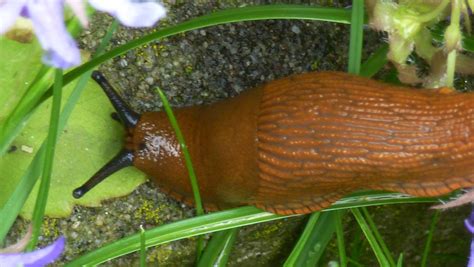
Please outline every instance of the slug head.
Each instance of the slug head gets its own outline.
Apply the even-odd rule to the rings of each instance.
[[[76,198],[80,198],[86,194],[91,189],[113,173],[125,167],[131,166],[133,163],[134,155],[134,151],[127,146],[122,150],[96,173],[84,184],[73,191],[73,196]],[[139,114],[130,109],[120,96],[116,92],[101,73],[95,70],[92,74],[92,78],[99,84],[110,100],[116,111],[119,119],[125,127],[128,133],[136,126],[140,118]]]

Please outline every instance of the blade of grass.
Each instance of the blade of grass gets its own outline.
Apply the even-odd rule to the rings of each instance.
[[[351,266],[353,265],[362,266],[364,265],[360,264],[360,260],[362,256],[362,252],[365,247],[365,243],[367,242],[365,238],[363,238],[363,233],[361,229],[357,228],[353,231],[352,236],[352,241],[350,242],[349,249],[348,264],[349,262]]]
[[[399,258],[398,256],[397,265],[395,266],[399,267],[402,267],[403,265],[403,253],[400,253]]]
[[[262,211],[254,207],[248,206],[209,214],[180,221],[157,227],[146,231],[146,246],[149,247],[181,239],[190,237],[258,223],[295,216],[296,215],[284,216],[280,216],[270,213]],[[434,199],[409,197],[405,195],[394,193],[366,192],[355,194],[338,201],[324,212],[328,211],[366,206],[388,204],[431,202],[438,202]],[[70,263],[66,266],[80,266],[83,264],[99,264],[103,262],[138,250],[140,246],[139,234],[136,234],[114,242],[81,256]]]
[[[371,77],[377,73],[387,62],[388,44],[382,44],[361,66],[359,75],[365,77]]]
[[[201,215],[205,213],[204,212],[202,205],[197,178],[192,163],[191,157],[187,148],[184,138],[177,121],[166,97],[160,88],[157,87],[156,90],[161,99],[165,111],[169,119],[171,125],[175,133],[183,153],[186,167],[188,171],[189,176],[195,202],[195,206],[197,215]]]
[[[434,231],[439,220],[440,215],[440,211],[438,210],[436,210],[432,218],[428,235],[424,249],[422,258],[421,267],[426,267],[427,265],[428,260],[428,256],[430,252],[432,243],[433,235]]]
[[[316,212],[310,215],[307,222],[302,234],[301,234],[297,243],[294,247],[291,253],[284,263],[284,266],[296,266],[296,264],[299,260],[299,258],[303,256],[302,254],[306,252],[305,247],[307,245],[314,228],[316,225],[321,214],[322,213]]]
[[[338,247],[340,267],[346,267],[347,265],[347,259],[344,241],[344,235],[343,231],[342,218],[343,212],[339,210],[335,211],[336,215],[336,220],[335,218],[336,224],[335,226],[336,230],[337,243]]]
[[[51,83],[51,80],[54,74],[54,69],[43,66],[34,80],[27,89],[18,103],[6,119],[0,124],[0,156],[2,156],[8,149],[11,143],[14,139],[21,131],[26,122],[34,109],[30,108],[40,101],[42,97],[47,91]]]
[[[373,233],[377,243],[378,243],[391,266],[395,266],[396,265],[391,253],[380,234],[370,214],[367,209],[367,208],[364,207],[360,208],[360,209],[366,220],[369,226]]]
[[[145,231],[142,225],[140,225],[140,267],[146,267],[146,242]]]
[[[290,19],[313,20],[324,21],[349,24],[351,16],[350,10],[339,8],[312,7],[297,5],[265,5],[261,6],[254,6],[224,10],[192,19],[188,21],[154,32],[115,48],[102,55],[87,62],[67,73],[64,78],[64,83],[67,84],[79,76],[86,71],[91,69],[112,58],[124,54],[130,50],[143,45],[152,41],[157,41],[167,37],[193,30],[224,24],[235,22],[275,19]]]
[[[187,148],[184,138],[177,121],[173,113],[168,101],[166,97],[159,87],[157,87],[156,90],[161,99],[165,111],[167,115],[172,127],[175,132],[177,138],[183,153],[186,167],[187,168],[190,181],[193,193],[195,203],[196,213],[198,216],[204,214],[204,211],[200,194],[199,189],[198,181],[195,173],[190,154]],[[198,262],[203,249],[203,237],[199,237],[197,244],[197,262]]]
[[[354,0],[353,2],[351,16],[350,46],[349,49],[349,57],[348,72],[354,74],[359,74],[360,70],[361,59],[363,40],[364,13],[364,0]]]
[[[31,114],[40,103],[44,101],[44,95],[47,91],[51,96],[53,88],[51,85],[52,78],[55,70],[49,66],[43,65],[38,72],[35,78],[31,83],[29,87],[25,92],[20,101],[15,107],[13,111],[9,114],[7,118],[0,126],[0,157],[8,150],[10,144],[20,132]],[[81,29],[81,25],[76,17],[67,22],[67,27],[72,36],[77,36]],[[88,10],[88,14],[92,14],[92,11]],[[64,85],[68,84],[63,80]]]
[[[0,210],[0,218],[2,218],[2,222],[0,225],[0,242],[2,242],[22,208],[42,171],[42,163],[44,162],[45,144],[44,142],[21,178],[17,186],[5,205]],[[73,91],[63,108],[59,121],[59,132],[61,133],[65,126],[76,104],[90,77],[91,71],[88,71],[80,78]],[[98,47],[96,54],[102,53],[109,42],[118,25],[117,21],[114,21]]]
[[[305,235],[312,237],[313,238],[307,238],[304,236],[305,232],[303,234],[285,263],[285,266],[292,266],[299,265],[314,266],[319,260],[335,230],[335,227],[328,227],[328,225],[334,226],[336,223],[336,216],[331,213],[324,213],[324,220],[317,220],[317,216],[314,215],[316,218],[313,225],[308,223],[305,229],[311,232]],[[353,2],[351,14],[351,32],[348,69],[352,74],[358,74],[360,70],[363,34],[364,12],[364,2],[361,0],[357,0]],[[310,251],[317,246],[319,248],[315,251]]]
[[[365,267],[365,266],[361,264],[357,261],[350,258],[348,258],[348,262],[349,264],[350,262],[351,266],[361,267]]]
[[[317,266],[318,263],[327,245],[331,239],[335,231],[336,211],[331,211],[333,212],[312,213],[304,230],[292,252],[285,262],[283,266]]]
[[[381,267],[382,266],[393,266],[395,265],[391,265],[389,261],[384,254],[382,249],[378,243],[373,233],[371,228],[367,222],[363,215],[358,208],[355,208],[350,210],[353,214],[360,227],[371,247]]]
[[[237,228],[231,229],[215,233],[206,247],[199,262],[197,266],[199,267],[214,266],[226,266],[227,261],[229,254],[231,250],[237,234]]]
[[[37,197],[36,200],[32,218],[33,225],[32,238],[28,245],[27,250],[31,251],[35,248],[40,234],[49,192],[50,181],[52,173],[55,150],[58,137],[59,124],[59,120],[61,108],[62,89],[63,85],[62,80],[63,77],[62,70],[56,68],[55,77],[53,95],[49,129],[45,149],[44,164]]]
[[[219,256],[214,265],[215,266],[219,267],[223,267],[227,266],[228,259],[230,255],[233,248],[233,246],[237,237],[237,235],[239,228],[234,228],[226,231],[230,231],[229,237],[226,241],[222,250]]]
[[[282,217],[274,214],[262,211],[254,207],[243,207],[204,215],[183,220],[157,227],[146,231],[147,240],[146,241],[146,247],[154,246],[176,240],[213,232],[225,230],[233,228],[277,219]],[[99,264],[105,261],[139,250],[139,235],[135,234],[100,248],[85,255],[69,263],[65,266],[81,266],[85,264],[92,265]]]

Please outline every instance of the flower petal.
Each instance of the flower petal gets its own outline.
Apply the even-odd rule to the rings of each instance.
[[[52,262],[58,258],[64,250],[65,244],[65,237],[60,237],[52,244],[46,247],[27,253],[4,254],[0,254],[0,258],[1,266],[10,267],[22,266],[27,267],[40,266],[44,266]]]
[[[4,33],[13,25],[20,14],[20,13],[25,5],[26,0],[3,0],[5,1],[0,1],[0,34]]]
[[[80,63],[80,54],[79,49],[67,30],[64,24],[63,12],[64,0],[44,0],[42,1],[30,1],[27,7],[32,20],[34,29],[40,43],[46,53],[43,57],[43,61],[47,64],[60,68],[65,69]]]
[[[88,26],[88,18],[86,13],[85,6],[83,0],[65,0],[65,1],[71,9],[78,19],[82,26],[82,27],[87,28]]]
[[[154,25],[158,20],[166,16],[166,11],[164,7],[156,2],[134,2],[130,0],[117,0],[113,1],[99,0],[89,0],[89,3],[96,9],[101,11],[106,12],[118,19],[123,25],[130,27],[150,27]]]

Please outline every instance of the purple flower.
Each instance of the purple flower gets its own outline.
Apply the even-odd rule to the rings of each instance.
[[[470,215],[469,218],[465,219],[464,224],[467,229],[472,235],[472,237],[470,249],[470,254],[468,264],[467,266],[470,267],[474,267],[474,210],[472,210]]]
[[[51,263],[59,257],[63,251],[65,246],[65,237],[60,237],[52,244],[48,246],[41,249],[36,250],[32,252],[22,253],[18,253],[0,254],[0,266],[5,267],[14,267],[21,266],[28,267],[45,266],[50,263]]]
[[[69,4],[85,27],[87,24],[82,0],[0,0],[0,34],[5,33],[15,22],[20,15],[31,19],[35,33],[41,45],[45,51],[43,58],[43,62],[58,68],[64,69],[80,64],[80,55],[79,50],[75,42],[66,29],[64,22],[64,6],[65,2]],[[131,27],[149,27],[165,16],[166,12],[163,6],[155,2],[140,2],[132,0],[89,0],[89,3],[98,10],[107,12],[115,17],[125,25]]]

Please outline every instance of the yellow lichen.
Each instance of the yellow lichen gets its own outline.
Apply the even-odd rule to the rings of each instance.
[[[45,218],[43,222],[42,232],[45,237],[56,237],[60,235],[58,227],[58,220],[53,218]]]
[[[134,218],[137,219],[141,220],[145,220],[145,222],[156,224],[161,224],[162,220],[160,216],[161,211],[167,207],[165,205],[161,205],[155,208],[152,201],[148,200],[144,200],[142,204],[134,213]]]

